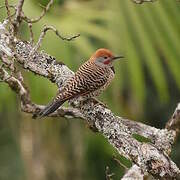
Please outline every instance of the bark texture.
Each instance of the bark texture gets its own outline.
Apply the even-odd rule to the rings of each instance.
[[[111,110],[104,106],[95,99],[91,99],[84,101],[77,99],[70,103],[71,107],[66,108],[62,107],[52,114],[50,116],[59,116],[67,118],[82,118],[88,123],[92,130],[102,133],[109,143],[122,155],[131,160],[134,165],[132,167],[122,179],[128,179],[128,177],[137,177],[137,179],[142,179],[145,175],[149,174],[156,178],[163,178],[167,179],[178,178],[180,174],[180,170],[173,161],[169,157],[171,151],[172,145],[175,141],[180,129],[180,103],[177,107],[171,118],[164,129],[159,129],[137,122],[116,116]],[[16,10],[16,14],[14,19],[6,20],[0,24],[0,56],[1,60],[0,73],[0,80],[7,83],[12,90],[18,95],[21,103],[21,109],[22,111],[36,115],[44,106],[33,103],[30,97],[30,93],[25,84],[20,71],[15,68],[14,63],[18,63],[26,70],[49,79],[53,83],[54,83],[61,89],[63,86],[65,81],[74,74],[63,62],[56,59],[43,51],[38,51],[46,30],[47,32],[47,27],[43,30],[38,42],[34,45],[30,42],[24,42],[21,40],[16,38],[16,33],[22,20],[27,21],[27,18],[22,11],[22,7],[24,1],[20,0]],[[54,27],[49,27],[48,30],[52,30],[63,40],[71,40],[79,36],[79,35],[69,38],[63,38]],[[136,134],[148,138],[150,142],[140,142],[133,136]],[[6,1],[6,7],[8,10],[8,1]],[[32,23],[29,18],[27,23]]]

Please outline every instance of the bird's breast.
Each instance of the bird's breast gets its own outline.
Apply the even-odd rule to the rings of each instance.
[[[64,88],[63,96],[68,96],[66,97],[75,96],[84,96],[91,97],[98,96],[110,83],[114,77],[114,70],[110,67],[106,68],[102,68],[95,65],[91,63],[86,63],[82,65],[72,78],[68,81],[67,82]]]

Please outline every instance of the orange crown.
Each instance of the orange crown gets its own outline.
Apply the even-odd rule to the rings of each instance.
[[[114,56],[110,50],[103,48],[98,49],[91,57],[90,60],[93,61],[97,58],[100,57],[106,56],[110,57],[114,57]]]

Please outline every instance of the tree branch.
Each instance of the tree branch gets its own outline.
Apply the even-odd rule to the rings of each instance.
[[[138,4],[142,4],[146,2],[153,2],[158,0],[131,0],[135,3]]]
[[[148,173],[157,178],[176,178],[180,173],[179,169],[174,162],[170,159],[168,155],[171,151],[171,146],[175,141],[180,129],[179,124],[180,119],[179,116],[179,104],[171,120],[168,121],[165,129],[159,129],[140,123],[129,120],[115,115],[106,107],[94,99],[84,101],[77,99],[69,103],[74,108],[61,108],[51,115],[51,116],[72,117],[78,117],[82,118],[95,130],[103,134],[103,135],[108,141],[118,152],[120,154],[131,160],[134,165],[128,172],[127,175],[131,173],[134,169],[138,169],[138,174],[141,175]],[[44,52],[37,51],[40,45],[33,47],[31,43],[22,41],[16,38],[12,32],[6,27],[7,21],[3,23],[0,23],[0,54],[2,66],[0,68],[0,77],[3,82],[7,83],[12,90],[19,96],[22,111],[33,114],[37,114],[39,110],[43,108],[43,107],[32,102],[27,88],[24,83],[21,73],[15,69],[13,59],[23,67],[23,68],[48,79],[53,83],[57,84],[58,88],[62,88],[66,80],[75,74],[64,64],[53,57]],[[134,133],[148,138],[151,142],[150,143],[144,142],[140,142],[134,137]],[[20,23],[19,17],[17,19],[18,23]],[[12,72],[11,76],[8,71]],[[32,53],[32,57],[28,55]],[[21,12],[20,15],[24,16]]]
[[[46,7],[43,7],[43,10],[40,16],[36,18],[31,19],[24,15],[23,14],[23,19],[28,23],[35,23],[42,19],[44,17],[46,13],[50,8],[53,3],[53,0],[50,0]]]
[[[70,37],[63,37],[55,27],[51,26],[47,26],[45,25],[41,33],[38,41],[30,53],[29,56],[31,56],[36,52],[38,51],[46,34],[48,30],[52,30],[61,40],[70,41],[80,36],[80,34],[75,35]]]
[[[167,123],[166,125],[166,129],[170,130],[174,130],[176,132],[176,136],[178,136],[180,131],[180,103],[178,103],[177,108],[176,108],[174,113],[173,114],[171,118]]]
[[[21,104],[21,110],[24,112],[34,114],[38,113],[40,110],[44,109],[45,106],[35,104],[34,102],[33,104],[30,98],[29,91],[25,85],[21,73],[19,73],[19,77],[17,79],[15,76],[9,75],[7,71],[2,67],[0,67],[0,79],[4,82],[8,84],[11,89],[12,90],[17,94],[20,100]],[[78,109],[73,108],[69,107],[69,108],[62,107],[55,112],[49,115],[51,117],[56,117],[75,118],[82,118],[82,114],[80,113]]]
[[[133,165],[127,172],[123,177],[121,180],[131,180],[132,179],[143,180],[145,175],[144,174],[141,170],[137,165]]]

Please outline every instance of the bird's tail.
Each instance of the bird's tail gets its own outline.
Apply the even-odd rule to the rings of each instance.
[[[61,100],[63,101],[54,101],[50,103],[42,110],[37,114],[39,115],[33,115],[33,117],[34,119],[38,117],[39,118],[43,118],[41,117],[47,116],[59,108],[66,100]]]

